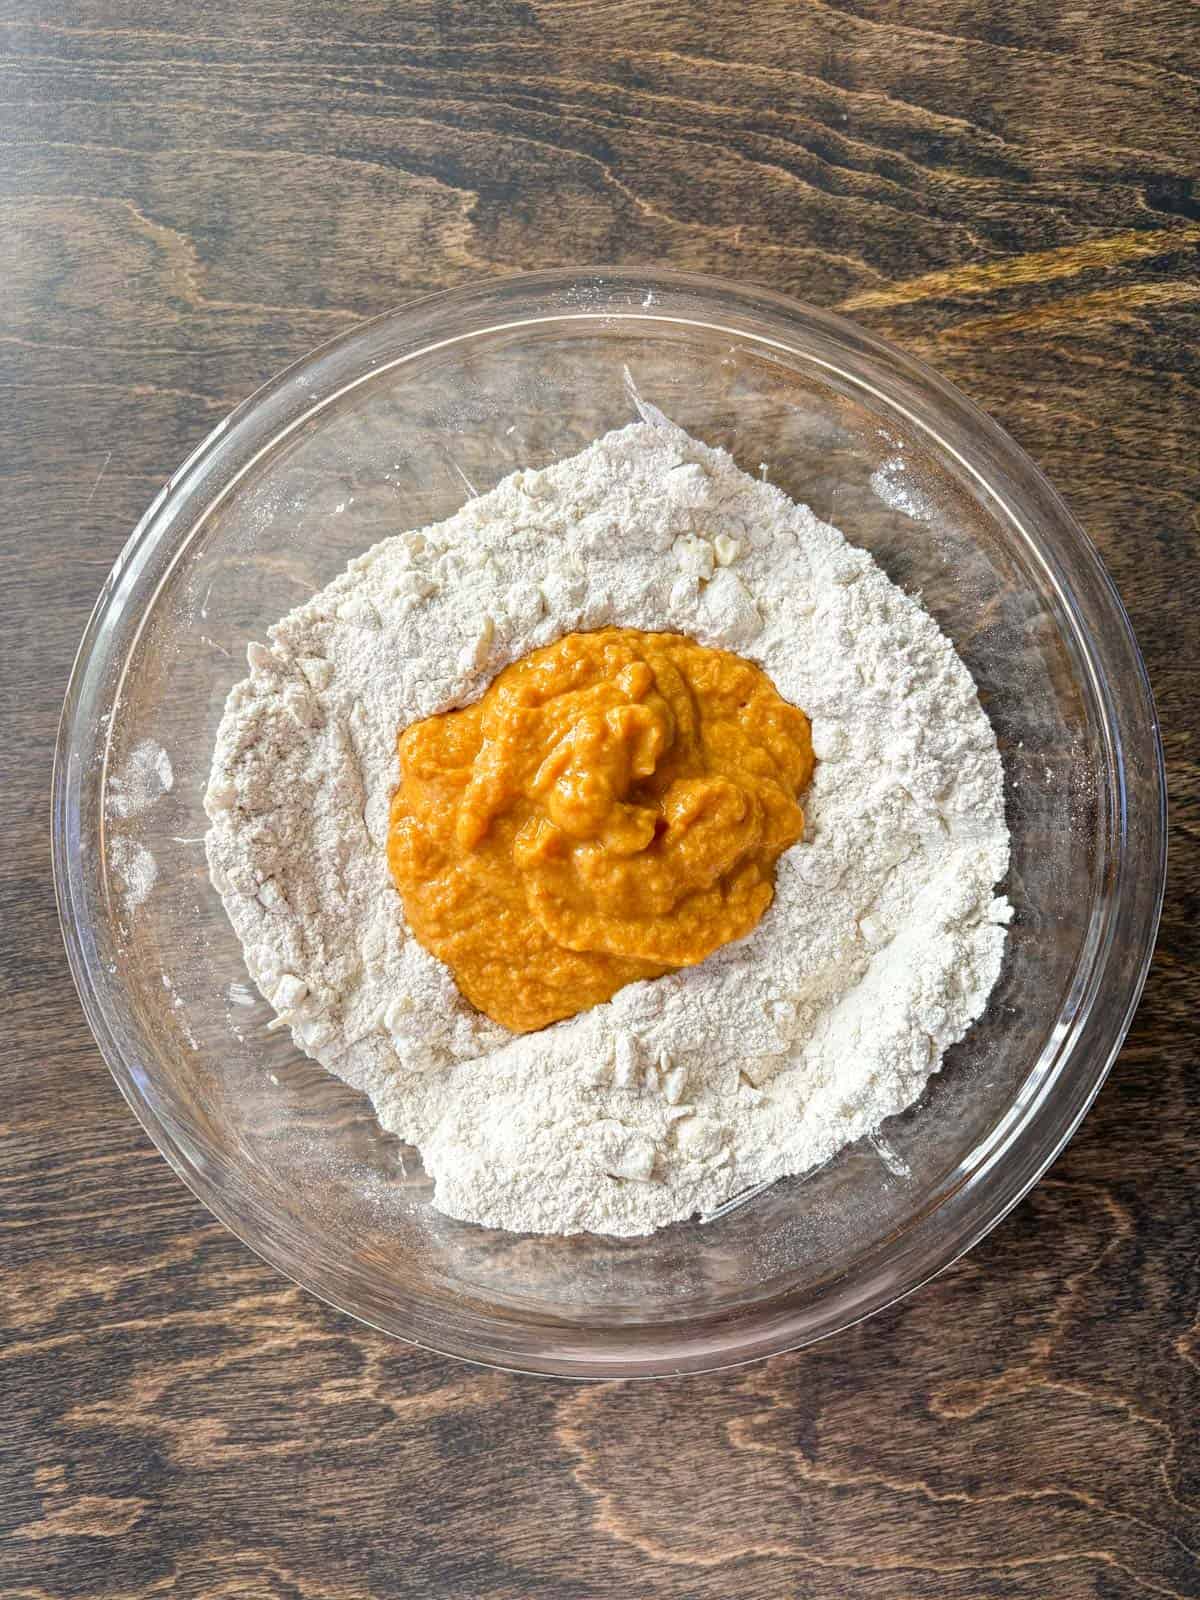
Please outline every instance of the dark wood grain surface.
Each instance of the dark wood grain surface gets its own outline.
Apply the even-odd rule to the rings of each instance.
[[[1183,0],[620,0],[194,0],[9,0],[1,6],[0,343],[3,851],[0,857],[4,1346],[0,1354],[0,1592],[7,1596],[495,1597],[898,1597],[1189,1596],[1200,1593],[1200,1231],[1197,733],[1200,333],[1200,12]],[[902,1305],[817,1350],[685,1385],[571,1387],[474,1371],[374,1336],[290,1286],[214,1223],[173,1177],[121,1103],[81,1018],[62,955],[50,889],[46,792],[58,708],[78,633],[126,533],[169,471],[238,399],[316,342],[417,292],[496,272],[583,261],[664,263],[734,275],[845,310],[931,360],[997,417],[1049,472],[1099,545],[1130,607],[1160,700],[1174,809],[1172,874],[1159,950],[1129,1045],[1081,1132],[1038,1189],[973,1256]]]

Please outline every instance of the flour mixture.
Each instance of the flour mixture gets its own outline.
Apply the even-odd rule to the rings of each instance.
[[[518,472],[443,523],[385,540],[248,650],[250,675],[230,692],[206,796],[209,869],[243,945],[249,972],[301,1049],[370,1097],[383,1127],[420,1147],[439,1208],[457,1218],[515,1230],[638,1234],[714,1208],[751,1185],[812,1168],[910,1104],[983,1008],[999,973],[1010,907],[993,893],[1009,861],[999,754],[970,675],[932,619],[832,527],[655,414],[547,470]],[[389,813],[401,779],[396,735],[422,720],[476,704],[505,667],[567,636],[611,628],[677,635],[759,667],[778,696],[810,718],[816,764],[770,886],[757,892],[755,925],[693,965],[655,964],[604,999],[537,1031],[513,1033],[467,1001],[448,969],[410,930],[388,867]],[[420,859],[405,857],[405,869],[420,888]],[[633,843],[652,849],[656,821]]]

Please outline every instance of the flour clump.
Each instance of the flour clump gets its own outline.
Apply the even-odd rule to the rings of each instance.
[[[371,1098],[382,1127],[419,1147],[441,1210],[463,1219],[516,1230],[637,1234],[716,1207],[744,1188],[817,1165],[909,1105],[985,1005],[1000,969],[1010,907],[993,892],[1009,863],[999,751],[968,671],[934,621],[861,550],[730,458],[656,417],[607,435],[567,462],[514,474],[443,523],[386,539],[248,648],[250,675],[230,691],[206,793],[209,870],[242,943],[249,973],[304,1051]],[[782,697],[809,715],[817,767],[805,797],[805,835],[777,860],[774,900],[752,932],[693,966],[621,988],[607,1001],[537,1032],[514,1035],[467,1004],[447,969],[410,934],[386,862],[390,802],[399,780],[395,736],[415,721],[477,701],[502,668],[565,635],[608,627],[678,633],[761,666]]]

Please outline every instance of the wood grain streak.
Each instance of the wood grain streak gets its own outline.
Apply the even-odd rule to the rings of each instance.
[[[1200,1593],[1200,1195],[1195,1062],[1200,991],[1200,750],[1194,629],[1199,596],[1200,12],[1185,0],[1016,0],[1004,6],[964,0],[380,0],[196,0],[10,0],[0,17],[0,427],[4,852],[0,866],[5,1095],[0,1110],[0,1593],[31,1600],[253,1597],[257,1600],[588,1600],[611,1595],[768,1600],[1084,1600]],[[571,1389],[461,1368],[354,1326],[265,1267],[200,1209],[149,1145],[112,1087],[81,1017],[61,951],[49,881],[46,795],[59,703],[77,638],[112,561],[157,487],[227,410],[311,346],[410,296],[490,274],[587,261],[646,262],[725,274],[845,311],[929,360],[1000,420],[1044,467],[1096,540],[1132,614],[1156,689],[1168,760],[1174,856],[1160,942],[1143,1003],[1109,1084],[1051,1175],[984,1244],[930,1287],[825,1348],[681,1385]]]

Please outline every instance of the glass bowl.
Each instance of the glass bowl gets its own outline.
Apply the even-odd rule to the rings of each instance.
[[[603,1378],[703,1371],[760,1357],[829,1335],[906,1294],[980,1240],[1044,1172],[1094,1098],[1131,1019],[1153,946],[1164,873],[1164,785],[1153,699],[1128,620],[1095,551],[1037,469],[999,428],[927,368],[848,323],[769,293],[675,273],[601,270],[526,275],[424,298],[330,343],[258,391],[190,455],[144,516],[106,582],[81,644],[65,703],[54,778],[54,869],[69,958],[88,1019],[119,1086],[155,1143],[196,1195],[255,1251],[322,1298],[389,1333],[462,1358],[532,1372]],[[440,519],[520,465],[544,466],[633,418],[629,379],[640,394],[701,439],[722,445],[873,552],[894,580],[922,598],[971,668],[1001,743],[1014,852],[1008,890],[1017,910],[1003,973],[988,1009],[913,1109],[817,1171],[644,1239],[526,1236],[485,1230],[439,1214],[415,1154],[379,1130],[365,1101],[266,1028],[272,1011],[249,986],[238,943],[205,871],[201,795],[227,690],[245,674],[245,645],[380,537]],[[174,785],[139,810],[113,778],[146,739],[168,752]],[[155,884],[137,907],[128,891],[131,864],[152,875]]]

